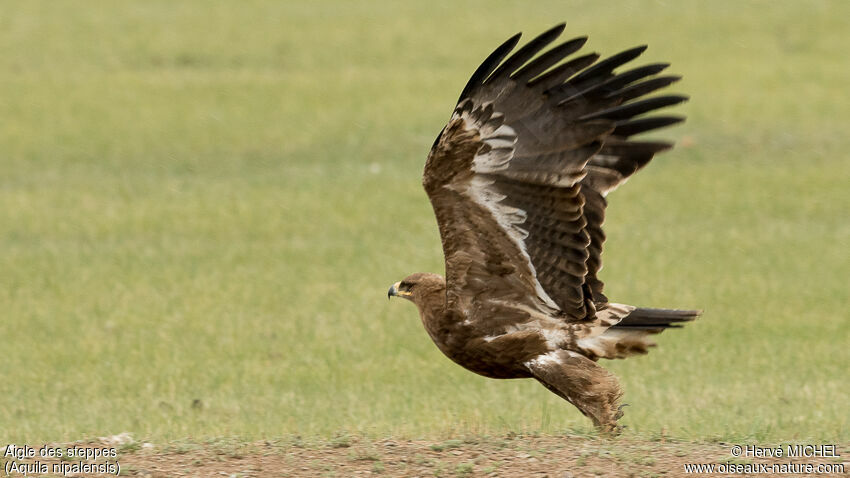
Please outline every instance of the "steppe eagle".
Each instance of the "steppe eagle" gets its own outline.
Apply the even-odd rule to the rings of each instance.
[[[640,56],[646,46],[629,49],[600,61],[595,52],[564,60],[581,49],[588,38],[581,37],[561,42],[543,52],[564,31],[563,23],[536,37],[510,55],[521,35],[514,35],[488,56],[466,84],[450,119],[433,144],[424,169],[423,184],[436,216],[444,250],[446,276],[418,272],[392,285],[387,295],[408,298],[418,307],[425,329],[441,351],[453,361],[474,372],[492,378],[533,378],[576,407],[604,432],[615,432],[622,413],[618,402],[622,392],[615,377],[595,362],[600,358],[615,359],[644,353],[654,344],[648,336],[699,317],[700,311],[644,308],[609,302],[598,277],[605,234],[602,229],[607,195],[650,161],[655,154],[672,147],[668,142],[632,140],[635,135],[683,121],[682,116],[642,115],[686,101],[685,95],[645,96],[678,80],[679,76],[656,76],[669,65],[659,62],[615,73],[615,69]]]

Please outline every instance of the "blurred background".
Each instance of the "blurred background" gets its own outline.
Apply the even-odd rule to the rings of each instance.
[[[591,35],[585,50],[610,55],[641,43],[651,47],[631,66],[666,60],[685,79],[667,91],[691,95],[674,113],[688,115],[687,123],[656,134],[679,143],[609,197],[604,278],[611,300],[640,305],[706,309],[699,323],[660,336],[660,346],[646,357],[606,363],[623,380],[628,434],[699,440],[850,440],[848,365],[850,361],[850,211],[848,3],[837,1],[447,2],[113,1],[15,0],[0,5],[0,371],[0,443],[64,441],[124,432],[152,440],[229,435],[247,437],[365,435],[435,438],[470,434],[583,432],[591,428],[578,411],[532,381],[494,381],[471,374],[445,359],[425,334],[414,306],[385,300],[388,285],[415,271],[444,271],[437,228],[420,180],[425,157],[468,77],[490,51],[518,30],[530,37],[564,20],[568,36]]]

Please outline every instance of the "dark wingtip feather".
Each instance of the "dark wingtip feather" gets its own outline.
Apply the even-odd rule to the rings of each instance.
[[[564,85],[563,81],[595,62],[601,56],[597,53],[590,53],[576,58],[559,65],[529,81],[528,86],[540,88],[550,95],[557,94],[557,90]]]
[[[542,73],[565,58],[581,49],[588,40],[588,36],[583,36],[566,41],[550,49],[524,66],[510,77],[517,81],[527,81]]]
[[[656,117],[642,118],[619,122],[612,133],[617,136],[628,137],[648,131],[658,129],[685,121],[685,117],[679,116],[658,116]]]
[[[570,95],[559,99],[559,103],[565,104],[578,99],[583,101],[612,99],[617,107],[626,101],[625,97],[632,99],[647,92],[643,90],[630,91],[630,88],[623,88],[635,82],[662,71],[670,65],[666,63],[656,63],[647,65],[617,74],[599,83],[591,85],[583,89],[565,89]],[[649,91],[660,88],[670,83],[652,83],[647,82],[639,84],[649,86]],[[641,93],[636,95],[633,93]]]
[[[646,154],[653,155],[663,152],[672,148],[674,144],[670,142],[660,141],[631,141],[609,140],[605,142],[604,146],[601,150],[602,154],[616,156],[626,156],[636,154]]]
[[[638,57],[647,49],[647,45],[642,45],[621,52],[614,55],[603,60],[575,76],[569,83],[578,83],[595,76],[603,76],[610,73],[618,67]]]
[[[683,95],[668,95],[650,98],[592,113],[583,116],[578,119],[585,120],[600,118],[615,120],[625,120],[648,112],[682,103],[689,98]]]
[[[566,26],[566,22],[561,22],[537,36],[538,38],[547,37],[551,37],[550,42],[562,34]]]
[[[668,63],[654,63],[632,69],[618,74],[617,76],[606,82],[606,86],[613,91],[639,80],[659,73],[671,65]]]
[[[497,79],[505,75],[509,75],[524,65],[540,51],[560,36],[565,27],[565,23],[561,23],[535,37],[519,49],[499,66],[485,82],[486,83]]]
[[[522,34],[521,32],[516,34],[504,42],[489,55],[476,70],[463,89],[459,98],[458,103],[470,95],[474,90],[482,85],[484,81],[515,46],[518,42]]]
[[[632,84],[620,90],[608,94],[606,98],[620,98],[623,102],[645,95],[679,81],[682,77],[678,75],[672,75],[653,78],[639,83]]]

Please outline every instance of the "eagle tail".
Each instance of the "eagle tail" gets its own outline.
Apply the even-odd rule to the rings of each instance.
[[[687,310],[644,308],[635,308],[631,312],[601,334],[577,340],[579,347],[589,356],[611,359],[622,359],[634,355],[645,354],[656,345],[649,337],[670,328],[681,328],[683,324],[694,320],[702,314],[700,310]]]
[[[668,328],[680,328],[687,322],[695,320],[702,314],[702,310],[659,309],[657,308],[636,308],[626,316],[612,328],[626,330],[641,330],[653,333],[659,333]]]

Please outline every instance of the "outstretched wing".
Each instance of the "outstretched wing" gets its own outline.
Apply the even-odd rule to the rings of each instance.
[[[488,299],[511,301],[548,313],[560,311],[568,321],[593,320],[597,307],[607,303],[596,275],[600,267],[605,195],[669,144],[631,142],[630,136],[677,122],[683,118],[664,116],[635,119],[642,114],[686,100],[684,96],[659,96],[643,100],[643,96],[674,81],[678,77],[652,77],[667,65],[650,65],[615,74],[614,70],[641,54],[646,47],[633,48],[598,62],[599,55],[591,54],[564,61],[583,46],[587,38],[577,38],[557,44],[541,54],[564,31],[563,23],[537,37],[508,57],[518,42],[518,34],[497,48],[474,73],[462,93],[451,119],[433,146],[422,179],[437,216],[445,255],[449,306],[463,310]]]

